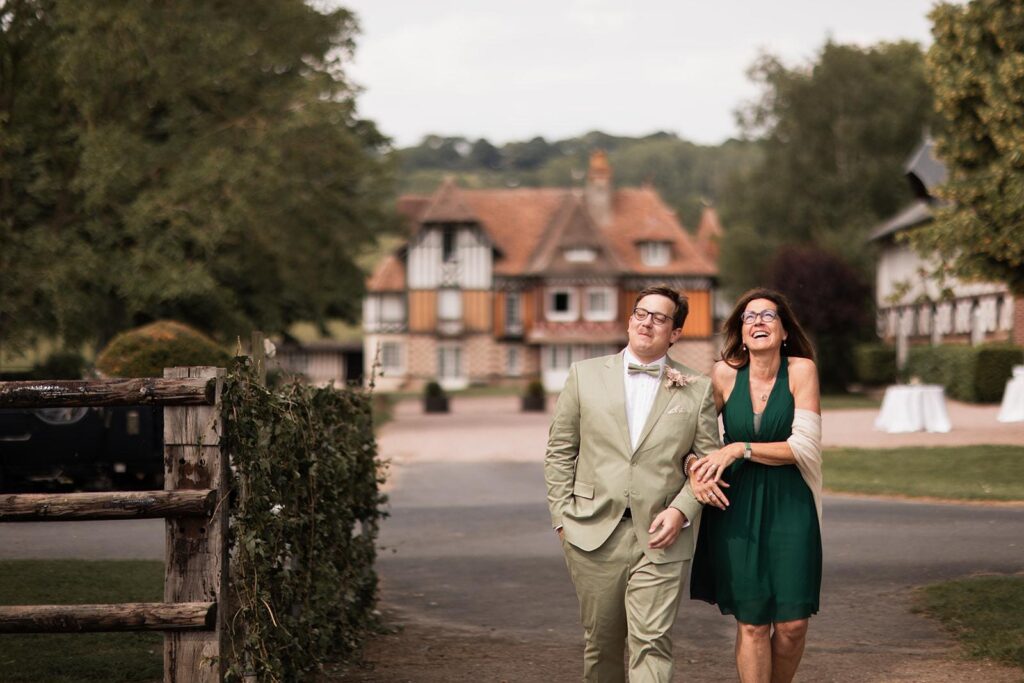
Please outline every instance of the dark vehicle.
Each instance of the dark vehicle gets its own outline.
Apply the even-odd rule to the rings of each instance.
[[[0,410],[0,491],[33,490],[105,490],[160,489],[163,485],[163,423],[162,408],[146,407],[54,408],[31,410]]]

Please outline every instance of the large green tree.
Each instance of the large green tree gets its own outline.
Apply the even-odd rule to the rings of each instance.
[[[342,65],[352,52],[356,23],[346,10],[319,11],[301,0],[230,0],[210,2],[23,0],[17,4],[40,25],[40,40],[25,40],[19,53],[28,73],[42,73],[60,113],[56,139],[68,142],[57,151],[69,157],[70,172],[51,174],[53,191],[45,210],[24,216],[10,232],[43,238],[22,240],[27,264],[38,258],[38,242],[58,242],[61,255],[36,272],[36,303],[51,313],[42,329],[70,340],[105,340],[122,328],[162,317],[178,318],[224,336],[256,326],[273,332],[297,320],[356,317],[363,276],[354,261],[391,222],[386,211],[391,169],[383,154],[386,140],[370,122],[360,119]],[[5,196],[19,211],[32,206],[33,178],[21,174],[5,187]],[[27,92],[41,99],[43,84],[12,81],[15,100]],[[26,120],[24,139],[44,140],[48,136]],[[15,23],[0,24],[6,39]]]
[[[973,0],[965,5],[939,4],[932,12],[934,43],[928,54],[928,75],[935,92],[935,104],[941,121],[935,132],[937,151],[949,170],[949,178],[939,194],[951,203],[938,213],[933,222],[915,231],[911,238],[924,253],[938,253],[944,265],[961,277],[1005,281],[1015,294],[1024,296],[1024,6],[1017,0]]]
[[[763,154],[759,163],[734,178],[721,205],[727,230],[722,247],[722,273],[725,283],[738,290],[764,282],[765,268],[775,250],[785,244],[812,244],[840,254],[865,272],[871,265],[864,238],[867,228],[898,210],[911,196],[901,179],[903,162],[920,139],[930,114],[931,95],[924,73],[924,57],[916,43],[886,43],[865,47],[827,42],[812,63],[789,68],[777,58],[766,54],[751,68],[751,77],[761,86],[762,96],[738,113],[746,136],[761,143]]]

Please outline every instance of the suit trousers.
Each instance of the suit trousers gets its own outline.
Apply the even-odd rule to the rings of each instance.
[[[629,657],[629,682],[634,683],[670,683],[674,666],[670,631],[676,618],[685,573],[690,560],[656,564],[646,557],[634,531],[632,518],[623,518],[606,542],[594,551],[584,551],[563,540],[566,561],[580,604],[581,619],[585,632],[584,681],[591,683],[625,683],[624,647],[628,639]]]

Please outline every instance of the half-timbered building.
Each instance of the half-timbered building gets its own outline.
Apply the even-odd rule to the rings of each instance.
[[[584,188],[464,189],[449,178],[431,196],[402,196],[398,208],[410,227],[407,241],[378,265],[368,282],[363,312],[366,376],[376,371],[376,386],[385,390],[415,387],[434,379],[448,389],[512,380],[540,378],[548,390],[560,390],[573,361],[618,351],[626,344],[626,322],[636,294],[647,285],[665,283],[687,293],[691,310],[680,341],[669,351],[673,357],[697,369],[708,370],[712,364],[717,248],[721,229],[712,207],[707,207],[701,224],[707,226],[700,241],[691,237],[652,187],[614,188],[606,154],[597,151],[592,157]]]

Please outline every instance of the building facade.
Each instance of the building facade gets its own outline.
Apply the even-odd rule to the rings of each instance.
[[[363,311],[365,374],[382,390],[414,389],[433,379],[449,390],[479,384],[540,379],[551,392],[562,388],[571,362],[620,350],[626,344],[626,321],[637,293],[648,285],[665,283],[687,293],[691,309],[680,341],[672,348],[671,356],[699,370],[710,370],[714,351],[712,339],[717,263],[710,249],[697,245],[652,187],[614,189],[611,169],[603,152],[593,154],[584,189],[537,188],[469,190],[447,179],[431,196],[403,196],[398,209],[408,221],[409,240],[380,263],[369,280]],[[705,208],[708,223],[719,227],[711,207]]]
[[[965,282],[952,277],[940,281],[934,274],[941,263],[921,257],[900,235],[932,220],[933,211],[939,204],[932,191],[946,180],[946,167],[934,155],[934,143],[927,138],[910,158],[906,166],[906,176],[916,196],[915,202],[875,229],[870,236],[880,247],[876,277],[877,329],[881,339],[896,344],[902,362],[908,345],[918,343],[979,343],[991,341],[1007,341],[1018,344],[1024,343],[1024,302],[1013,297],[1003,282]]]

